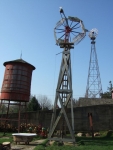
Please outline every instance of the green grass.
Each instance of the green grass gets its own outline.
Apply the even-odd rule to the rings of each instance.
[[[56,142],[52,145],[50,146],[46,146],[46,144],[48,141],[46,140],[42,143],[41,144],[36,146],[34,150],[46,150],[44,149],[49,150],[113,150],[113,134],[107,134],[107,131],[103,131],[102,133],[101,131],[101,136],[99,137],[95,137],[93,140],[92,137],[76,137],[76,143],[74,147],[74,145],[68,146],[64,145],[62,146],[58,146]]]
[[[54,145],[48,146],[47,145],[48,140],[46,138],[45,141],[40,144],[37,145],[34,150],[46,150],[44,149],[49,150],[113,150],[113,134],[111,133],[107,133],[107,131],[101,131],[101,136],[99,137],[95,137],[93,140],[92,137],[76,137],[76,142],[75,146],[73,145],[68,146],[64,145],[62,146],[58,146],[57,143],[52,144]],[[13,133],[6,133],[4,137],[3,132],[0,132],[0,143],[7,141],[7,142],[11,142],[13,141],[12,134]],[[37,137],[34,138],[34,140],[38,140],[41,138],[37,136]],[[8,140],[7,138],[8,136]]]
[[[39,145],[33,150],[46,150],[44,149],[49,150],[113,150],[113,146],[105,146],[107,147],[103,146],[53,146],[45,147],[41,145]]]
[[[36,146],[34,150],[45,150],[46,145],[48,141],[46,138],[42,143],[38,144],[38,146]],[[49,145],[49,147],[50,147],[50,146]]]
[[[105,135],[105,133],[100,136],[101,137],[96,137],[93,139],[90,137],[77,137],[76,139],[78,146],[83,147],[87,147],[89,149],[94,150],[92,149],[96,150],[95,149],[101,150],[102,148],[102,150],[113,149],[113,136],[111,134],[107,134],[107,131]]]
[[[0,132],[0,143],[7,142],[13,142],[12,133],[6,133],[5,136],[3,132]]]
[[[5,133],[5,136],[4,133],[5,132],[0,132],[0,138],[4,136],[8,137],[11,137],[12,135],[12,133]]]
[[[7,139],[4,138],[0,139],[0,143],[7,142],[8,142],[12,143],[13,141],[13,139],[11,138]]]

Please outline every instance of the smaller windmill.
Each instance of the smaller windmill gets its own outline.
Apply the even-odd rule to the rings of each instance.
[[[64,142],[75,142],[74,129],[74,123],[73,104],[73,100],[72,81],[71,66],[71,62],[70,49],[74,48],[74,44],[77,44],[85,37],[86,33],[87,30],[85,28],[82,20],[76,17],[66,17],[64,12],[62,8],[60,7],[61,20],[57,23],[55,28],[54,29],[54,34],[56,42],[57,45],[64,49],[62,53],[62,60],[59,75],[56,91],[55,101],[54,104],[53,113],[51,121],[50,131],[48,136],[48,140],[60,141]],[[69,102],[71,103],[71,107],[70,112],[71,116],[67,115],[67,106]],[[60,129],[60,131],[59,135],[56,136],[55,134],[55,130],[57,130]],[[61,109],[59,111],[55,111],[57,110],[58,101]],[[66,137],[66,132],[67,130],[70,134],[70,137]]]
[[[91,40],[91,48],[90,59],[89,66],[88,77],[87,82],[86,93],[85,97],[88,98],[100,98],[100,94],[102,93],[102,88],[100,75],[98,62],[96,50],[95,44],[95,40],[98,34],[98,30],[95,28],[93,29],[89,32],[89,36]]]

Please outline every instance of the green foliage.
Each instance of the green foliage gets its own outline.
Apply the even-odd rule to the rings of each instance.
[[[112,81],[109,81],[109,86],[108,89],[110,93],[113,87],[112,84]]]
[[[109,87],[106,89],[109,90],[105,92],[100,94],[101,98],[106,98],[111,99],[112,97],[111,91],[113,87],[112,84],[111,80],[110,82],[109,80]]]
[[[27,110],[30,111],[34,111],[41,110],[41,107],[39,103],[38,102],[38,101],[34,95],[32,98],[31,96],[30,102],[28,104]]]
[[[106,98],[111,99],[111,92],[105,92],[100,94],[101,98]]]

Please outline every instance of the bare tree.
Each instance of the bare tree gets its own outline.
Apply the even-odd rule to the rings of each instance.
[[[52,107],[51,100],[45,95],[39,95],[37,98],[40,105],[42,109],[42,110],[47,109],[49,110],[53,108]]]

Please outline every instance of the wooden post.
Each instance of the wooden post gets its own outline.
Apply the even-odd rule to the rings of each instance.
[[[18,119],[18,134],[20,131],[20,112],[21,102],[19,102],[19,106]]]
[[[93,128],[92,117],[92,113],[88,113],[89,121],[91,131],[92,135],[92,138],[94,138],[94,133]]]
[[[25,122],[27,127],[27,118],[28,120],[27,116],[28,118],[27,110],[27,106],[25,101],[25,112],[26,110],[25,115]]]
[[[6,126],[9,113],[9,108],[10,102],[9,100],[8,104],[6,117],[5,121],[4,134],[5,136],[6,130]]]

